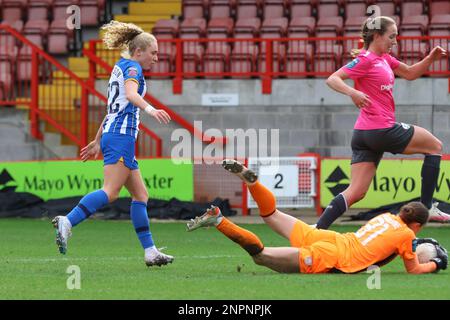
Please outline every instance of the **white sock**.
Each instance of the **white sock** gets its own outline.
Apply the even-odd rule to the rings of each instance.
[[[222,221],[223,217],[221,214],[217,219],[215,223],[214,224],[215,226],[219,225]]]
[[[145,249],[145,254],[153,254],[157,252],[156,246],[153,246]]]

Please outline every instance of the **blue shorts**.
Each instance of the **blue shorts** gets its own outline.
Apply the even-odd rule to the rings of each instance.
[[[104,133],[101,138],[100,144],[102,153],[104,158],[104,165],[116,164],[118,161],[122,161],[126,167],[131,170],[135,170],[139,168],[135,156],[135,138],[132,136],[124,134],[108,133]]]

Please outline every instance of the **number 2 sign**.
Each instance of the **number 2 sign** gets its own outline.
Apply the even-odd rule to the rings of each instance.
[[[298,166],[294,165],[282,165],[278,166],[261,166],[259,169],[259,181],[273,192],[276,197],[294,197],[298,195],[299,191],[299,171]]]

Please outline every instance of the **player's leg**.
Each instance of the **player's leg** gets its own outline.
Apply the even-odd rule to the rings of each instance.
[[[257,204],[259,209],[259,213],[269,227],[276,232],[287,239],[289,239],[293,228],[298,219],[295,218],[276,209],[276,199],[272,192],[259,182],[257,176],[254,172],[235,160],[224,160],[223,167],[228,171],[233,173],[243,180],[243,181],[247,186],[253,198]]]
[[[410,141],[402,153],[405,154],[424,154],[425,156],[421,171],[421,178],[422,182],[421,191],[421,201],[430,211],[430,221],[450,222],[450,215],[442,212],[437,208],[437,203],[433,204],[432,202],[433,198],[433,194],[436,187],[439,175],[442,150],[442,142],[427,130],[418,126],[414,126],[414,133]]]
[[[301,249],[292,247],[268,247],[263,249],[263,251],[256,255],[252,256],[255,263],[259,265],[265,266],[275,271],[282,273],[300,273],[299,259],[299,255]]]
[[[187,225],[188,231],[192,231],[202,227],[210,227],[214,226],[219,231],[231,240],[241,246],[253,259],[259,265],[263,265],[279,272],[299,272],[298,248],[265,248],[260,239],[253,233],[243,228],[238,226],[228,219],[222,216],[220,209],[214,206],[207,210],[205,214],[190,221]]]
[[[51,221],[56,229],[56,242],[61,253],[65,254],[67,250],[67,243],[68,239],[71,235],[71,229],[89,217],[102,207],[116,199],[129,174],[130,170],[124,166],[123,162],[119,161],[117,163],[104,166],[104,184],[103,188],[92,192],[84,196],[80,201],[77,206],[73,208],[67,216],[57,216]]]
[[[148,214],[147,211],[148,193],[143,180],[139,168],[131,171],[130,175],[125,183],[125,186],[132,196],[132,200],[130,210],[130,216],[137,236],[145,252],[144,255],[144,260],[148,266],[158,265],[158,266],[173,262],[173,257],[169,255],[166,255],[158,251],[154,244],[153,238],[150,231]]]
[[[317,223],[317,228],[322,229],[328,229],[331,224],[338,218],[353,204],[364,198],[365,195],[370,186],[372,180],[376,172],[376,162],[359,162],[351,165],[351,180],[348,188],[333,199],[321,215]]]

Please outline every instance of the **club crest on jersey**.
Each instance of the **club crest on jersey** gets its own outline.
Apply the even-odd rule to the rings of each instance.
[[[350,62],[345,66],[350,69],[354,67],[356,64],[360,62],[361,61],[357,58],[356,58]]]
[[[310,256],[308,256],[304,258],[304,261],[305,265],[310,266],[312,266],[312,257]]]
[[[128,70],[128,76],[131,77],[136,77],[138,75],[138,71],[137,68],[131,67]]]

